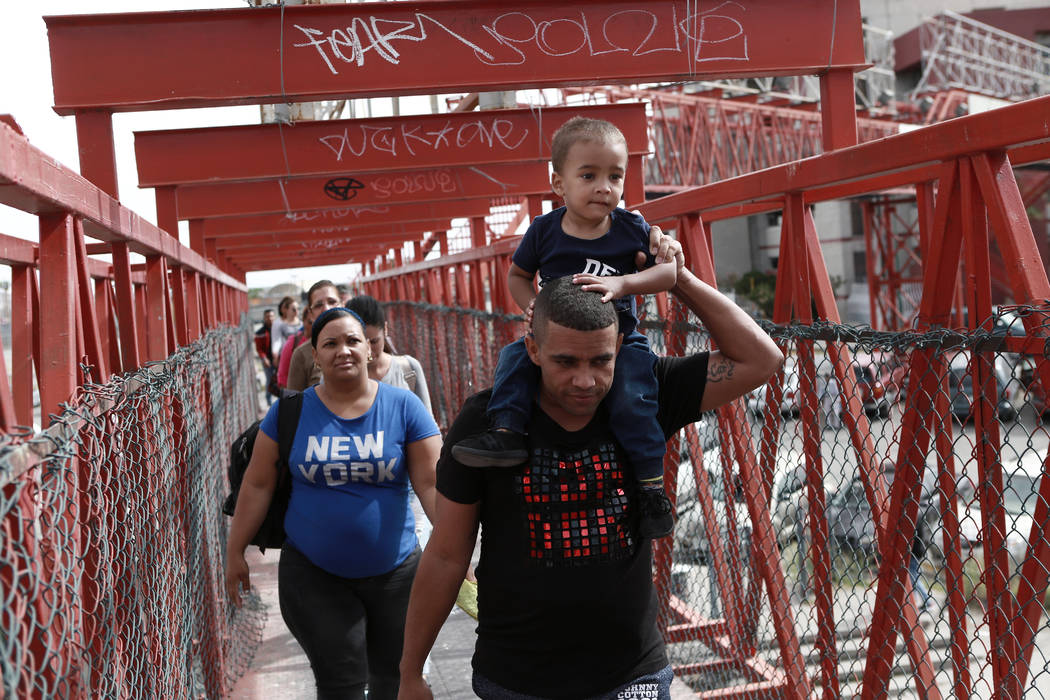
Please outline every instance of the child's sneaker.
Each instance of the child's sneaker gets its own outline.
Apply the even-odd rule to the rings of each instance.
[[[662,487],[643,487],[638,490],[638,526],[639,534],[642,538],[656,539],[668,536],[673,532],[674,522],[671,503]]]
[[[524,463],[528,457],[528,453],[525,438],[522,434],[507,430],[492,429],[483,433],[462,440],[451,448],[452,456],[463,465],[474,467],[511,467]]]

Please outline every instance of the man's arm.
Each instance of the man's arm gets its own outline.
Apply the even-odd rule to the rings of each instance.
[[[773,341],[754,321],[748,314],[713,287],[703,282],[683,265],[678,270],[677,283],[672,291],[688,308],[694,312],[709,332],[718,350],[711,353],[708,363],[707,383],[704,392],[700,410],[706,411],[729,402],[765,382],[783,362],[783,354]]]
[[[479,504],[458,504],[438,493],[436,498],[438,518],[417,570],[407,612],[402,659],[400,663],[401,680],[399,698],[403,700],[433,697],[422,678],[424,661],[455,601],[472,555],[478,526]]]
[[[714,288],[701,281],[685,267],[681,243],[663,233],[655,224],[650,231],[650,251],[657,264],[671,260],[675,261],[677,268],[677,281],[672,293],[697,315],[708,330],[718,350],[711,353],[708,363],[707,382],[701,402],[701,410],[706,411],[733,400],[768,380],[783,362],[783,354],[772,340],[745,312]],[[639,266],[645,265],[644,255],[639,253],[636,261]]]

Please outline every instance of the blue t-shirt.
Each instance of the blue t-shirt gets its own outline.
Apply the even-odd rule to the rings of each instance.
[[[292,489],[284,526],[290,543],[316,565],[333,574],[347,578],[359,578],[384,574],[402,563],[417,546],[414,517],[408,504],[409,482],[405,451],[406,445],[440,433],[438,427],[417,396],[410,391],[379,383],[374,403],[365,414],[352,420],[338,417],[321,402],[312,386],[304,391],[302,411],[290,455]],[[277,441],[277,405],[275,401],[259,427],[268,436]]]
[[[589,240],[570,236],[563,231],[561,223],[566,207],[562,207],[535,218],[525,233],[512,258],[513,263],[526,272],[532,274],[539,272],[541,286],[551,279],[581,273],[603,276],[618,276],[638,272],[634,257],[639,250],[645,252],[648,265],[654,262],[649,250],[649,225],[642,217],[621,208],[614,209],[610,215],[611,221],[609,231],[600,238]],[[637,322],[634,296],[613,300],[619,315],[620,330],[627,336],[635,329]]]

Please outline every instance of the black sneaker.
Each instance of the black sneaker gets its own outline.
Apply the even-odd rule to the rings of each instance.
[[[452,456],[463,465],[482,468],[487,467],[511,467],[524,463],[528,457],[525,438],[522,434],[507,430],[489,430],[483,433],[462,440],[451,448]]]
[[[662,488],[641,488],[638,492],[638,529],[640,537],[650,539],[656,539],[668,536],[674,531],[674,520],[670,501]]]

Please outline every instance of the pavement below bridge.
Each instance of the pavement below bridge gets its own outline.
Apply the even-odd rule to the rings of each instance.
[[[280,615],[277,588],[278,550],[260,554],[256,548],[250,548],[247,557],[251,572],[253,586],[257,588],[268,613],[262,641],[249,670],[236,685],[230,697],[234,700],[254,700],[260,698],[281,698],[285,700],[312,700],[316,697],[312,673],[308,662],[301,649],[286,627]],[[471,661],[475,640],[475,620],[455,606],[440,632],[432,652],[428,679],[437,700],[458,700],[476,697],[471,688]],[[676,699],[694,697],[688,687],[676,679],[671,696]]]

